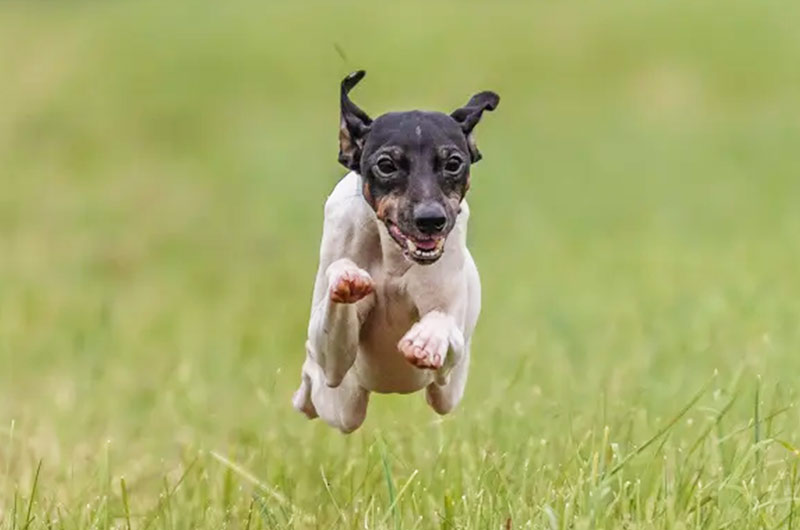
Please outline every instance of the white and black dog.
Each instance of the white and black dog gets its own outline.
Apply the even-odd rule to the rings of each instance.
[[[417,111],[387,113],[373,120],[349,99],[348,93],[366,74],[363,70],[347,76],[341,83],[340,162],[351,171],[337,185],[325,204],[322,240],[301,382],[293,398],[294,407],[311,418],[319,417],[346,434],[355,430],[364,422],[370,392],[389,393],[411,393],[426,387],[427,402],[437,413],[446,414],[462,399],[468,371],[471,338],[480,312],[481,298],[479,275],[466,244],[468,207],[464,197],[469,187],[470,165],[481,158],[472,134],[484,111],[496,109],[500,98],[493,92],[481,92],[451,114]]]

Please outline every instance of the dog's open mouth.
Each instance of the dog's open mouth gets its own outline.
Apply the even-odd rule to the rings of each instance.
[[[389,233],[392,237],[400,246],[403,250],[405,255],[415,261],[422,263],[431,263],[437,260],[442,254],[444,249],[445,237],[441,236],[429,236],[424,238],[414,237],[406,234],[401,231],[397,225],[390,221],[386,221],[386,225]]]

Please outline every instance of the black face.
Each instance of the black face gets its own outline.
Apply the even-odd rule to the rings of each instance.
[[[360,162],[360,173],[364,180],[365,196],[375,210],[379,219],[385,223],[390,234],[410,258],[422,263],[434,262],[442,254],[445,238],[454,225],[461,201],[468,187],[470,157],[466,140],[459,126],[450,116],[444,114],[414,111],[386,114],[376,119],[366,140]]]
[[[386,113],[373,121],[349,100],[347,93],[363,76],[364,72],[356,72],[342,82],[342,126],[340,130],[340,161],[347,167],[359,172],[363,177],[364,196],[406,256],[417,263],[426,264],[435,262],[443,253],[445,240],[455,224],[462,200],[469,186],[469,166],[481,158],[472,137],[472,130],[484,110],[493,110],[500,99],[494,94],[487,91],[477,95],[466,106],[449,115],[443,113],[415,111]]]

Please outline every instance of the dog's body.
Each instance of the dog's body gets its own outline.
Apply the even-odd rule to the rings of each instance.
[[[340,159],[352,170],[340,181],[326,202],[319,268],[316,279],[301,384],[294,397],[294,406],[311,418],[318,417],[344,432],[352,432],[364,421],[370,392],[409,393],[425,388],[428,404],[441,415],[456,407],[464,392],[469,361],[470,340],[480,312],[480,285],[478,273],[465,242],[469,212],[464,196],[468,183],[468,168],[463,159],[469,156],[473,162],[480,157],[469,134],[476,121],[458,139],[455,112],[452,126],[436,113],[400,113],[379,117],[374,123],[346,98],[348,90],[364,75],[360,72],[343,81],[343,118]],[[447,159],[438,171],[433,169],[438,152]],[[475,112],[494,109],[498,96],[491,94],[494,99]],[[357,127],[365,123],[366,131]]]

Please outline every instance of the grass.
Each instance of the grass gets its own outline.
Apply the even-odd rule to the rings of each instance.
[[[7,4],[0,6],[0,444],[0,529],[361,528],[493,528],[597,529],[800,528],[798,501],[800,326],[800,181],[798,177],[800,48],[797,6],[779,2],[564,3],[262,4],[238,0],[224,5],[135,3]],[[290,396],[298,381],[324,198],[343,171],[336,163],[337,89],[341,76],[363,66],[369,75],[352,97],[373,115],[397,107],[456,108],[482,88],[501,93],[501,106],[478,127],[483,160],[473,171],[471,245],[482,274],[484,298],[466,398],[455,414],[437,418],[420,396],[374,396],[364,427],[347,438],[290,410]]]

